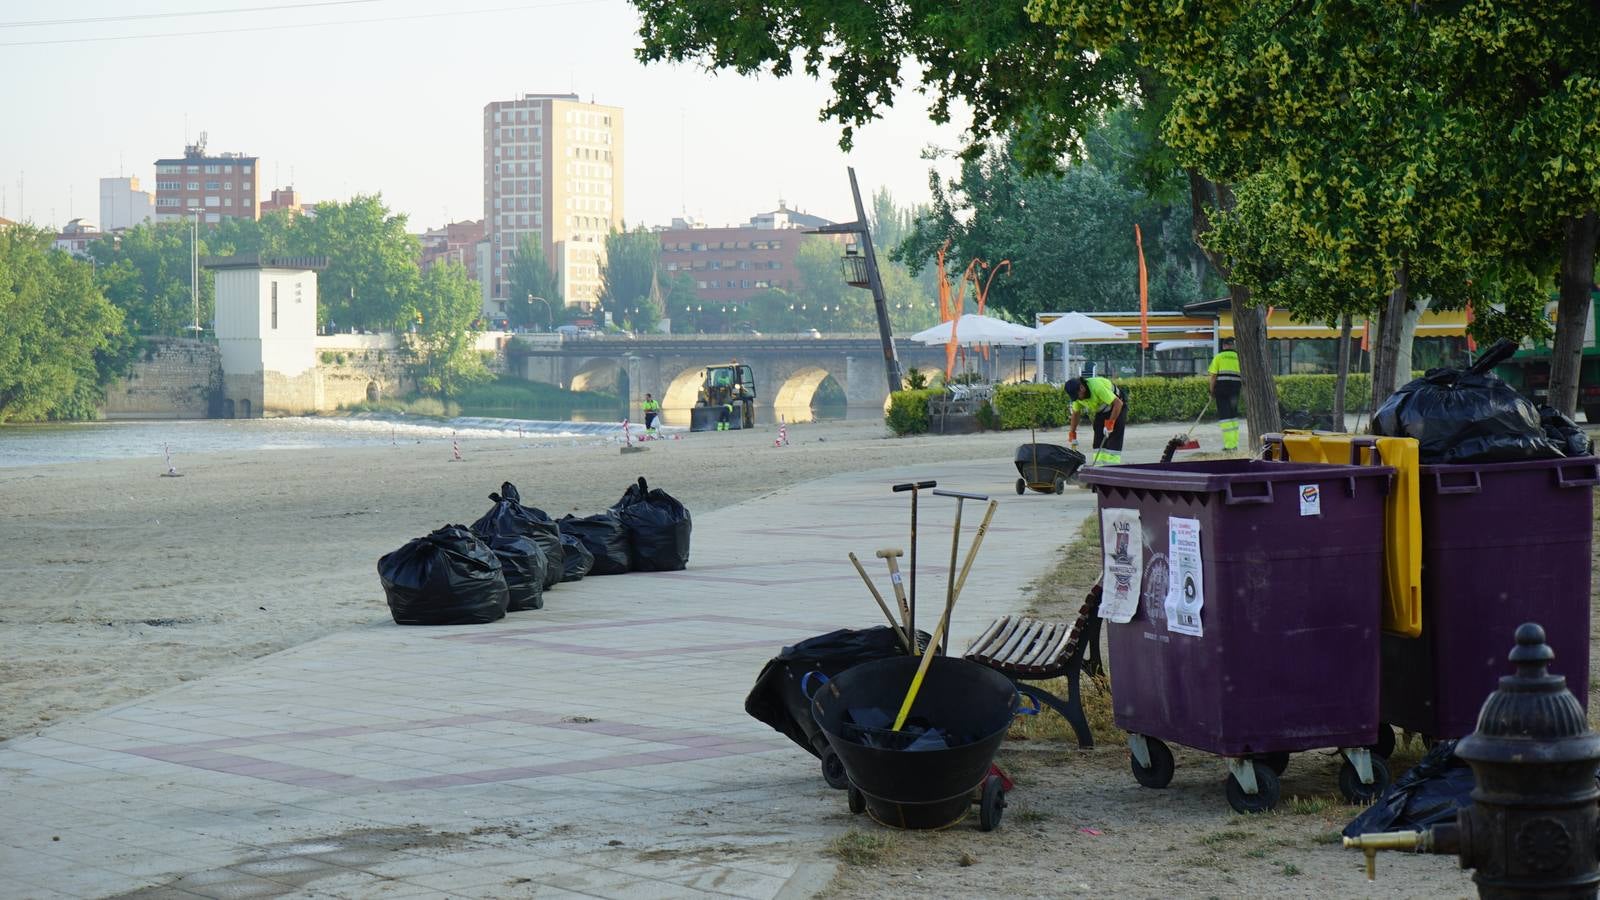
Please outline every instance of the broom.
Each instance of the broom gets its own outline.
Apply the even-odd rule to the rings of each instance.
[[[1200,445],[1197,439],[1192,438],[1192,433],[1198,425],[1210,406],[1211,401],[1209,397],[1189,430],[1183,434],[1176,436],[1170,440],[1165,447],[1161,459],[1162,464],[1171,462],[1177,450],[1200,450]]]

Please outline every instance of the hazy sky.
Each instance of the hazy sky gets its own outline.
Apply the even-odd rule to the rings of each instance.
[[[714,225],[741,221],[785,198],[791,206],[839,220],[853,217],[844,166],[855,165],[865,193],[887,185],[902,203],[926,200],[928,163],[918,157],[925,145],[959,146],[960,127],[931,125],[924,97],[907,89],[887,118],[861,131],[848,158],[838,147],[839,126],[816,120],[828,89],[802,76],[757,79],[634,61],[637,15],[625,0],[343,0],[76,0],[0,0],[0,216],[59,225],[76,215],[98,221],[98,177],[131,173],[153,192],[155,158],[181,155],[186,139],[208,131],[210,151],[241,151],[262,158],[262,194],[292,181],[309,202],[380,191],[391,207],[410,215],[412,230],[482,215],[482,106],[524,93],[569,92],[625,108],[625,214],[629,223],[661,224],[684,209]],[[141,19],[26,26],[17,23],[131,16]],[[171,16],[255,7],[261,12]]]

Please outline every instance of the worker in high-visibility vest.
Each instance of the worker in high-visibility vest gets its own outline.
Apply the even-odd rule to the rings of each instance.
[[[1239,446],[1239,399],[1243,384],[1239,361],[1232,338],[1223,338],[1220,342],[1220,349],[1209,365],[1211,395],[1216,404],[1224,450],[1237,450]]]
[[[1090,417],[1094,428],[1093,456],[1089,461],[1094,465],[1120,465],[1127,411],[1126,391],[1115,387],[1109,379],[1101,377],[1070,378],[1064,386],[1070,405],[1069,444],[1076,449],[1077,439],[1076,428],[1080,415]]]
[[[656,422],[659,416],[660,408],[659,402],[654,400],[652,394],[647,392],[641,404],[641,408],[644,416],[646,434],[653,436],[656,432]]]

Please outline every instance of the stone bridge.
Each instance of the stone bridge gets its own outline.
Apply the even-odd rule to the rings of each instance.
[[[694,405],[704,367],[736,361],[751,366],[756,381],[758,408],[807,409],[821,384],[831,376],[844,391],[848,407],[884,409],[889,400],[881,346],[877,335],[844,334],[804,335],[655,335],[626,338],[600,336],[575,339],[541,334],[516,337],[528,349],[523,377],[577,391],[620,392],[624,387],[631,406],[637,406],[646,391],[654,394],[666,410],[680,410]],[[896,340],[896,351],[903,371],[913,367],[943,371],[945,349]]]

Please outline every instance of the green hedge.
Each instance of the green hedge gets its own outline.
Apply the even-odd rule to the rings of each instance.
[[[898,390],[890,395],[890,405],[886,418],[886,424],[895,435],[917,434],[926,433],[929,427],[928,400],[943,395],[943,389]]]
[[[1209,378],[1203,377],[1174,379],[1149,377],[1120,379],[1115,384],[1128,390],[1129,423],[1178,422],[1195,419],[1209,399]],[[1001,385],[995,390],[994,411],[1001,429],[1064,427],[1070,421],[1066,396],[1059,386],[1028,384]],[[1335,375],[1285,375],[1276,377],[1281,406],[1287,410],[1325,414],[1332,411]],[[940,395],[937,389],[899,392],[893,393],[887,423],[896,434],[924,433],[927,429],[926,399]],[[1346,394],[1347,410],[1362,409],[1370,392],[1370,377],[1364,373],[1350,374]],[[1214,407],[1207,413],[1207,419],[1215,419]]]

